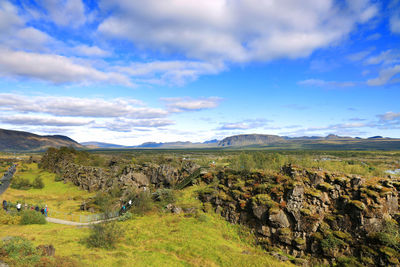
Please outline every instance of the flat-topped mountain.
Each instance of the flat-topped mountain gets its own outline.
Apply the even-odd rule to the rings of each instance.
[[[238,135],[227,137],[220,141],[218,144],[219,147],[234,146],[239,146],[260,145],[267,145],[273,143],[281,142],[285,142],[285,138],[275,135],[274,135],[252,134],[241,134],[243,135]]]
[[[27,132],[10,130],[0,129],[0,151],[34,151],[41,150],[45,149],[49,147],[54,147],[71,146],[77,148],[82,148],[84,147],[72,139],[66,136],[58,135],[49,135],[43,136]]]

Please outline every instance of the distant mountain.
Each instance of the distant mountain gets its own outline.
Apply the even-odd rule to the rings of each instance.
[[[175,142],[167,142],[163,143],[149,142],[144,143],[138,146],[135,147],[137,148],[186,148],[211,147],[209,146],[213,144],[194,143],[187,141],[179,141]]]
[[[89,148],[125,148],[126,146],[114,144],[101,142],[91,141],[89,142],[85,142],[79,143],[82,145]]]
[[[82,148],[84,147],[72,139],[66,136],[58,135],[49,135],[43,136],[34,134],[27,132],[10,130],[0,129],[0,151],[34,151],[43,150],[49,147],[53,147],[70,146],[77,148]]]
[[[367,138],[369,139],[381,139],[384,137],[380,136],[373,136],[371,137]]]
[[[215,139],[211,140],[209,140],[202,143],[204,144],[215,144],[219,142],[219,140]]]
[[[220,141],[218,144],[219,147],[236,146],[243,146],[262,145],[266,145],[274,143],[282,142],[286,142],[286,140],[282,137],[275,135],[252,134],[244,134],[242,135],[238,135],[227,137]]]

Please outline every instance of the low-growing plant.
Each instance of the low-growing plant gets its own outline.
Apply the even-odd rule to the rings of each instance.
[[[32,210],[25,210],[27,211],[23,211],[21,217],[20,224],[24,225],[33,224],[46,224],[46,218],[39,212]]]
[[[43,179],[39,176],[37,176],[33,182],[32,184],[33,188],[37,189],[41,189],[44,188],[45,185],[44,184]]]
[[[118,221],[125,221],[130,220],[135,216],[130,212],[128,211],[126,212],[122,215],[118,217]]]
[[[0,224],[11,225],[19,224],[20,222],[20,216],[18,216],[15,214],[6,213],[4,210],[0,210]]]
[[[1,247],[4,251],[9,260],[8,263],[14,266],[34,266],[40,261],[40,256],[35,248],[31,242],[21,237],[13,237],[1,243]]]
[[[120,225],[115,222],[104,222],[106,223],[101,223],[93,225],[91,229],[91,232],[89,236],[86,240],[87,245],[90,247],[94,247],[107,249],[111,249],[115,248],[116,243],[122,238],[124,232]]]
[[[26,190],[30,189],[32,186],[29,180],[25,178],[23,178],[19,176],[15,176],[11,181],[11,188],[15,189]]]

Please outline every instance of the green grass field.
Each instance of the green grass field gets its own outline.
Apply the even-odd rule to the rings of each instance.
[[[10,188],[1,196],[1,198],[13,203],[19,201],[23,204],[26,203],[30,205],[34,205],[38,204],[43,205],[48,205],[50,212],[58,212],[61,214],[72,214],[76,215],[87,214],[87,212],[83,212],[78,209],[83,200],[94,195],[94,193],[88,193],[87,191],[81,190],[71,183],[57,182],[55,180],[55,174],[39,169],[36,163],[26,164],[28,163],[20,163],[17,168],[17,171],[14,176],[25,178],[32,182],[36,177],[40,176],[43,180],[45,187],[42,189],[36,189],[22,190]]]

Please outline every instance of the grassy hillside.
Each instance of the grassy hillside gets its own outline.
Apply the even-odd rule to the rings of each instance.
[[[43,136],[34,134],[27,132],[0,129],[0,151],[30,151],[43,150],[49,147],[74,146],[72,147],[83,148],[80,144],[68,137],[59,135],[47,136]]]

